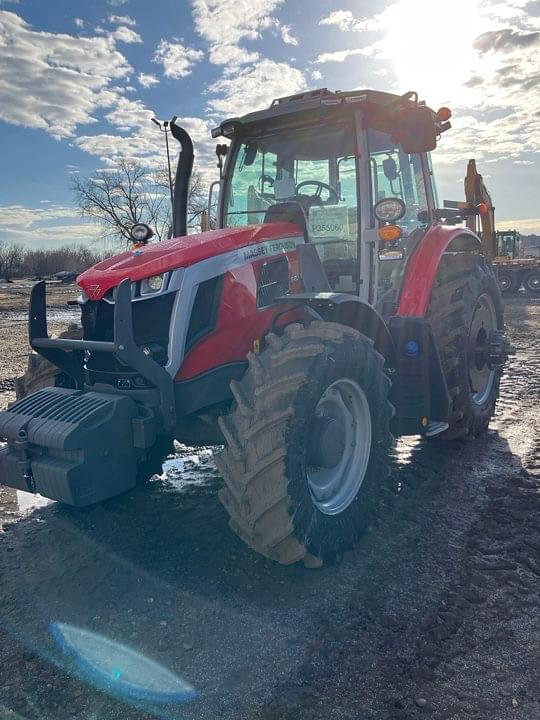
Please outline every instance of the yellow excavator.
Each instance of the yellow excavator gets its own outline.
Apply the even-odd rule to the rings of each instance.
[[[495,211],[490,194],[487,189],[482,176],[477,169],[475,160],[471,159],[468,163],[466,176],[464,182],[466,200],[461,209],[476,209],[476,213],[466,218],[466,226],[480,235],[484,251],[491,259],[496,269],[500,287],[503,294],[517,293],[521,287],[531,294],[540,294],[540,258],[526,257],[525,244],[517,230],[495,230]]]

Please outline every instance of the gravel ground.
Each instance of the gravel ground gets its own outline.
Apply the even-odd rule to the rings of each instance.
[[[276,566],[252,554],[230,531],[216,494],[220,483],[210,449],[198,452],[179,445],[177,455],[167,462],[163,476],[139,491],[83,512],[43,503],[26,494],[0,488],[0,717],[112,720],[158,717],[236,720],[400,720],[429,719],[534,720],[540,716],[540,417],[539,299],[516,297],[507,303],[508,332],[518,349],[503,380],[499,410],[489,432],[475,443],[425,444],[411,438],[398,443],[393,473],[395,492],[386,494],[378,526],[339,564],[319,570]],[[49,624],[59,621],[99,633],[158,661],[196,688],[199,698],[184,705],[158,709],[142,700],[135,707],[101,692],[77,678],[70,661],[55,644]],[[0,367],[0,405],[13,397],[8,382],[25,366],[24,318],[16,308],[1,314],[0,330],[6,343]],[[69,318],[58,313],[58,329]]]

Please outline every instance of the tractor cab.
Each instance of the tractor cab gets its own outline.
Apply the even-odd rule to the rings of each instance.
[[[328,284],[315,289],[354,294],[378,308],[395,302],[407,254],[419,230],[430,222],[437,203],[429,152],[436,145],[436,136],[446,128],[437,115],[410,94],[402,97],[374,91],[343,93],[319,90],[275,101],[269,109],[225,122],[212,133],[214,137],[224,136],[231,141],[220,189],[217,223],[222,228],[279,222],[292,223],[302,230],[306,243],[314,244]]]
[[[497,245],[497,251],[496,258],[507,259],[513,260],[520,257],[520,236],[518,232],[514,230],[510,230],[508,231],[497,231],[496,235]]]

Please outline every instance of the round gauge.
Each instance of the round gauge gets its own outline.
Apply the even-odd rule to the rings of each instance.
[[[376,203],[374,207],[374,212],[375,216],[379,221],[393,223],[401,219],[405,215],[406,209],[405,203],[399,198],[394,197],[392,198],[383,198]]]

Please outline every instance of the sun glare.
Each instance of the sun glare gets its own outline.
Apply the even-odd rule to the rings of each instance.
[[[461,100],[466,90],[463,85],[474,71],[475,59],[472,42],[482,31],[482,21],[477,0],[455,0],[450,3],[439,0],[402,0],[388,8],[384,13],[384,24],[387,29],[382,48],[383,54],[390,59],[394,67],[400,89],[415,89],[431,103]]]

